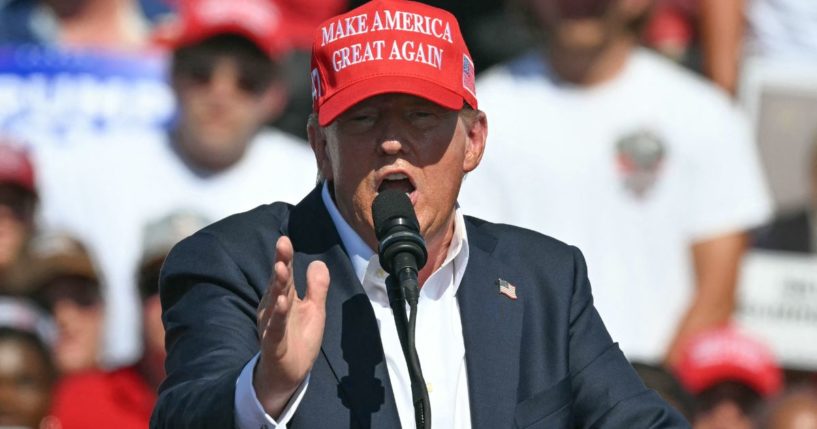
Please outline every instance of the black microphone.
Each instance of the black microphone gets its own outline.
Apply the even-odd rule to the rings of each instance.
[[[372,205],[372,212],[376,237],[379,242],[379,258],[382,268],[397,279],[405,295],[406,300],[416,304],[419,297],[418,272],[425,265],[427,258],[427,252],[424,241],[419,232],[419,224],[411,202],[405,193],[395,190],[385,190],[377,195]]]
[[[412,399],[415,410],[415,421],[417,429],[430,429],[431,414],[429,397],[415,346],[415,333],[417,306],[419,295],[418,271],[424,266],[427,260],[427,252],[424,240],[419,232],[419,224],[411,202],[406,193],[395,190],[386,190],[379,193],[371,205],[376,237],[379,243],[378,253],[381,267],[390,274],[386,280],[387,291],[403,353],[407,363],[411,383]],[[406,302],[408,302],[411,314],[409,319],[406,314]]]

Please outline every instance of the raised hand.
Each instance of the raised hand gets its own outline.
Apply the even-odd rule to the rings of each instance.
[[[288,237],[282,235],[276,243],[276,259],[269,285],[258,307],[257,322],[260,339],[260,356],[253,378],[253,384],[258,398],[268,415],[277,418],[283,410],[292,395],[303,381],[313,365],[321,344],[325,321],[325,305],[330,279],[328,269],[322,261],[315,261],[308,265],[306,279],[307,285],[304,300],[298,297],[294,286],[293,267],[293,247]]]

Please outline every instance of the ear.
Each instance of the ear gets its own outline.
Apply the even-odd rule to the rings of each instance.
[[[286,85],[280,81],[273,81],[270,85],[261,95],[259,99],[259,112],[260,120],[264,123],[270,122],[278,119],[283,112],[288,102],[288,93]]]
[[[331,181],[333,177],[331,162],[328,152],[326,131],[327,130],[319,125],[315,113],[309,119],[307,125],[307,130],[308,140],[311,147],[317,163],[319,174],[323,179]]]
[[[477,110],[472,117],[466,117],[462,118],[467,128],[466,140],[465,157],[463,163],[463,169],[465,173],[472,172],[479,164],[483,155],[487,139],[488,132],[487,117],[484,112]]]

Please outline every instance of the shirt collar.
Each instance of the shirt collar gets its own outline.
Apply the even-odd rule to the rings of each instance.
[[[352,228],[340,213],[329,193],[327,182],[324,181],[321,193],[322,200],[346,250],[358,278],[362,284],[370,262],[376,254]],[[454,262],[455,269],[453,273],[454,294],[457,290],[467,264],[469,252],[467,235],[463,216],[458,205],[455,212],[455,221],[454,232],[447,256],[443,266]]]

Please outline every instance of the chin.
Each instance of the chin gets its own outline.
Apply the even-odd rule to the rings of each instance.
[[[597,49],[604,45],[606,37],[604,26],[595,20],[576,20],[559,26],[556,36],[560,45],[566,49],[577,51],[584,51]]]

